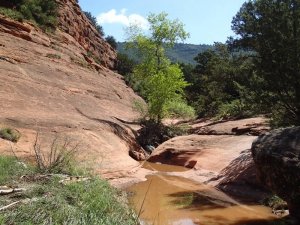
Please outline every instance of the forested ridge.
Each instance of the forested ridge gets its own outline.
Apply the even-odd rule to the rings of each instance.
[[[180,43],[175,43],[173,47],[171,48],[166,49],[166,54],[169,59],[173,62],[177,63],[182,63],[191,64],[195,65],[197,63],[193,60],[199,53],[207,50],[212,48],[212,45],[204,44],[195,45],[197,44]],[[131,49],[126,49],[126,42],[118,42],[117,45],[117,49],[119,53],[124,54],[126,53],[129,57],[135,59],[133,60],[138,60],[138,59],[135,55],[134,51],[130,50]]]
[[[185,96],[189,104],[195,108],[198,117],[235,118],[239,118],[262,114],[269,116],[273,126],[300,125],[300,92],[299,43],[300,11],[299,7],[300,1],[296,0],[283,1],[258,0],[245,2],[232,20],[232,30],[236,33],[235,37],[228,37],[227,43],[216,43],[212,46],[206,45],[175,44],[172,48],[165,49],[166,56],[174,63],[179,63],[185,79],[189,84],[185,89]],[[127,81],[137,92],[142,93],[142,88],[131,73],[137,60],[134,56],[134,49],[125,50],[124,43],[119,43],[119,62],[127,62],[127,71],[118,70],[124,76]],[[193,57],[194,63],[188,60],[188,55]],[[197,55],[193,56],[195,51],[198,51]]]

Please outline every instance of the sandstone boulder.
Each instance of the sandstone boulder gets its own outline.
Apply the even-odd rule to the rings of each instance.
[[[259,137],[252,145],[252,153],[257,170],[257,175],[260,181],[267,186],[274,192],[288,203],[290,214],[299,218],[300,216],[300,127],[291,128],[275,130]]]

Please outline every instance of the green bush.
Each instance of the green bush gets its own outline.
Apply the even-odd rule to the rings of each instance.
[[[52,142],[48,149],[44,150],[42,148],[42,144],[40,143],[39,134],[37,134],[34,146],[35,159],[38,172],[43,174],[52,173],[74,174],[76,172],[75,161],[75,155],[78,150],[79,144],[66,137],[65,138],[55,137]]]
[[[146,104],[141,101],[135,100],[133,102],[133,110],[139,113],[141,119],[145,119],[148,115],[148,109]]]
[[[19,139],[21,135],[20,134],[18,131],[11,128],[2,128],[4,129],[0,129],[0,138],[14,142],[17,142]]]
[[[252,115],[252,113],[248,110],[246,106],[239,98],[228,103],[221,104],[218,110],[218,112],[216,116],[216,118],[220,119],[221,118],[227,119],[230,118],[237,118],[235,119],[241,118],[248,117]]]
[[[115,65],[115,70],[117,70],[119,74],[123,75],[125,77],[126,81],[127,84],[129,85],[133,84],[130,81],[130,74],[132,74],[134,67],[137,63],[126,54],[118,53],[117,56],[117,61]]]
[[[104,36],[105,35],[103,29],[103,27],[102,26],[98,24],[97,20],[98,19],[89,12],[84,12],[84,13],[91,23],[93,25],[100,35],[100,36]]]
[[[57,5],[55,1],[53,0],[26,0],[19,8],[20,12],[23,14],[26,19],[32,20],[42,27],[43,28],[55,28],[57,24]]]
[[[29,20],[35,23],[45,30],[53,29],[57,26],[58,8],[57,3],[53,0],[14,0],[14,1],[10,3],[13,4],[14,8],[3,8],[3,6],[0,10],[0,14],[1,13],[13,19],[18,20],[22,20],[24,19]]]
[[[14,20],[16,20],[22,22],[24,20],[24,16],[18,11],[8,8],[0,7],[0,14],[4,15]]]
[[[189,126],[186,124],[181,124],[177,125],[170,125],[168,128],[168,133],[170,137],[174,137],[179,136],[188,135],[190,130],[190,126]]]
[[[152,119],[148,120],[145,119],[140,122],[142,127],[138,132],[137,142],[145,149],[149,148],[146,146],[152,146],[156,147],[160,144],[176,136],[184,135],[188,135],[190,127],[186,125],[175,125],[167,126],[162,123],[156,123],[158,122]]]
[[[190,119],[195,118],[195,112],[194,108],[188,105],[183,101],[179,100],[180,101],[173,101],[166,105],[166,113],[167,111],[169,117],[173,118],[177,118]]]

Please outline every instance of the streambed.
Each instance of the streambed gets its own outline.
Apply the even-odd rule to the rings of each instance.
[[[238,202],[224,193],[211,186],[203,184],[178,176],[171,176],[167,172],[183,172],[187,170],[186,168],[177,166],[172,166],[160,164],[145,163],[144,168],[158,171],[156,174],[147,176],[147,181],[135,184],[127,189],[130,197],[129,200],[139,216],[141,224],[162,225],[240,225],[267,224],[267,221],[275,220],[277,217],[272,213],[270,208],[260,205],[243,205]]]

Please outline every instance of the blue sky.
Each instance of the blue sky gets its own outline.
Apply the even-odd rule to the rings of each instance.
[[[119,41],[123,41],[125,37],[124,29],[128,24],[133,22],[138,23],[147,30],[147,24],[146,19],[149,13],[156,13],[157,14],[163,11],[169,14],[170,19],[178,19],[185,24],[185,29],[189,32],[191,37],[185,41],[185,43],[200,44],[212,44],[216,41],[221,42],[225,42],[228,36],[233,35],[231,28],[231,22],[233,17],[238,11],[242,5],[247,0],[78,0],[82,10],[91,12],[102,26],[106,35],[112,35]]]

